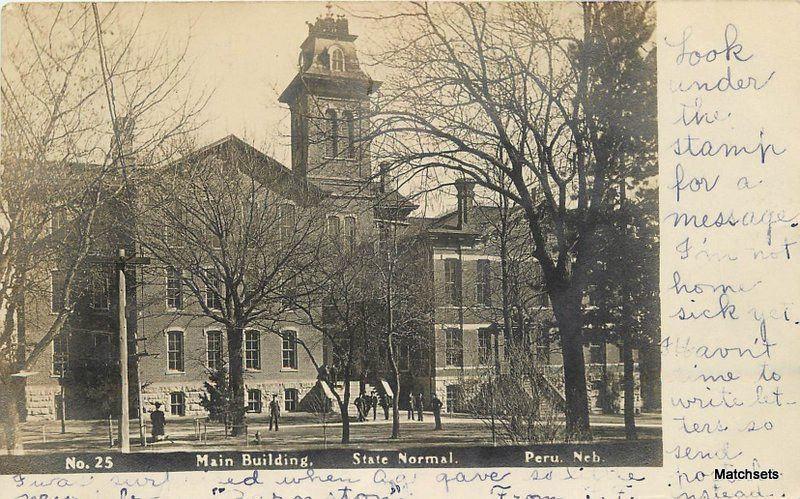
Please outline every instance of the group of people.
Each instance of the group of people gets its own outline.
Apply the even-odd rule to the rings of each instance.
[[[369,395],[362,393],[354,400],[354,404],[356,407],[358,419],[359,422],[367,421],[366,420],[372,410],[373,420],[376,420],[377,416],[377,408],[379,404],[383,411],[385,420],[388,420],[389,416],[389,407],[392,401],[391,397],[386,394],[377,395],[373,389]]]
[[[357,420],[360,422],[366,421],[369,415],[371,410],[374,421],[377,417],[377,408],[379,404],[382,407],[385,421],[389,419],[389,408],[392,402],[392,397],[385,394],[378,395],[374,390],[369,394],[361,393],[353,402],[357,411]],[[423,393],[421,391],[416,395],[409,393],[408,398],[407,414],[409,420],[416,420],[423,421],[423,412],[425,408]],[[442,402],[434,392],[431,397],[430,408],[433,412],[436,430],[442,430],[441,416]]]
[[[419,392],[416,396],[412,393],[409,392],[407,404],[407,418],[410,420],[415,420],[415,414],[418,421],[423,421],[424,400],[422,392]],[[432,393],[430,407],[433,413],[435,422],[435,430],[442,430],[441,417],[441,411],[443,404],[436,394],[437,393]]]
[[[366,421],[371,410],[374,421],[377,417],[377,408],[379,404],[383,410],[385,420],[389,420],[389,408],[392,403],[392,397],[384,393],[379,395],[374,390],[368,395],[362,392],[354,401],[357,410],[358,422]],[[154,410],[150,412],[151,428],[152,436],[154,441],[159,441],[165,438],[166,415],[161,409],[162,404],[156,401]],[[408,407],[407,412],[409,420],[416,420],[423,421],[424,399],[421,391],[416,396],[410,392],[408,396]],[[281,410],[277,395],[273,394],[269,407],[269,431],[278,431]],[[434,392],[432,393],[430,407],[434,416],[436,430],[442,430],[441,417],[441,411],[443,404]]]

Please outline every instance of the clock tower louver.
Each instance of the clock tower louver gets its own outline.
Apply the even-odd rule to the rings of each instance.
[[[343,16],[334,16],[330,11],[325,15],[318,17],[314,23],[308,23],[308,35],[301,47],[297,74],[278,99],[289,106],[291,113],[292,170],[328,190],[339,191],[352,189],[371,177],[369,153],[365,136],[369,128],[368,118],[370,94],[378,88],[379,83],[371,79],[360,67],[355,45],[356,36],[349,32],[348,20]]]

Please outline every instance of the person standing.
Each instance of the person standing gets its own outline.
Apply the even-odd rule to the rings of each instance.
[[[364,414],[364,396],[360,395],[354,400],[354,405],[356,406],[358,417],[357,422],[361,422],[365,421]]]
[[[277,395],[273,393],[272,399],[269,405],[269,431],[272,431],[273,425],[274,422],[275,431],[278,431],[280,412],[280,405],[277,399]]]
[[[390,399],[388,395],[384,394],[382,394],[380,398],[380,404],[383,410],[385,418],[385,420],[389,420],[389,411]]]
[[[165,413],[161,409],[162,404],[159,402],[155,402],[155,410],[150,413],[151,427],[151,433],[154,441],[159,441],[164,439],[165,431]]]
[[[372,409],[373,417],[373,421],[377,420],[376,419],[376,416],[378,403],[378,399],[376,394],[373,390],[371,393],[370,400],[370,404]]]
[[[441,411],[443,404],[439,398],[437,397],[436,393],[433,393],[431,404],[431,408],[432,408],[435,420],[435,430],[442,430],[441,417]]]
[[[414,419],[414,400],[413,395],[410,391],[408,395],[407,408],[407,419],[412,420]]]
[[[422,392],[419,392],[415,400],[418,417],[418,421],[423,421],[423,396]]]

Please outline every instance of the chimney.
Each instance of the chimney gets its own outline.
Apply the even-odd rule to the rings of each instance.
[[[457,197],[458,207],[457,211],[458,215],[458,223],[457,228],[462,229],[471,222],[474,210],[474,193],[475,181],[463,179],[458,179],[454,182],[457,192]]]

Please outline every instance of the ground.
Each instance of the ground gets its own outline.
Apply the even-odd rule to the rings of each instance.
[[[197,425],[194,418],[167,418],[167,440],[141,447],[138,420],[131,420],[131,448],[133,452],[166,452],[170,451],[265,449],[298,450],[340,447],[341,425],[337,415],[332,415],[331,420],[323,424],[317,415],[305,413],[291,413],[283,415],[279,432],[268,431],[268,418],[264,415],[249,415],[247,435],[226,438],[222,424]],[[442,431],[435,431],[432,413],[425,413],[423,422],[408,420],[404,411],[401,418],[401,439],[391,441],[391,420],[384,420],[381,413],[376,421],[351,422],[351,447],[389,450],[412,446],[416,447],[444,445],[450,446],[492,444],[491,430],[488,422],[468,417],[446,415],[442,417],[443,427]],[[23,425],[23,438],[26,451],[31,453],[62,452],[109,451],[109,432],[108,421],[77,421],[67,420],[65,433],[61,434],[61,423],[57,421],[28,422]],[[591,415],[591,423],[595,441],[610,441],[624,439],[624,423],[621,415]],[[643,439],[658,439],[661,435],[660,414],[645,414],[637,417],[638,436]],[[116,439],[116,421],[112,431]],[[259,435],[260,443],[256,443],[256,431]]]

